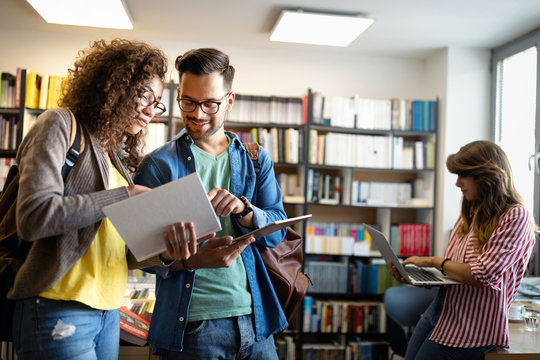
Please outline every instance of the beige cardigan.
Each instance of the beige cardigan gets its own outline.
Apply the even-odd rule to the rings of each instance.
[[[54,109],[43,112],[23,140],[17,152],[16,161],[19,167],[20,177],[16,214],[19,239],[34,242],[27,258],[17,274],[13,286],[7,296],[12,299],[19,299],[35,296],[49,288],[61,278],[87,250],[94,238],[104,216],[102,211],[103,207],[129,197],[128,191],[126,187],[107,190],[109,178],[107,159],[106,155],[98,140],[84,130],[85,148],[64,182],[61,173],[68,148],[72,129],[70,112],[65,109]],[[157,256],[139,264],[128,251],[128,264],[130,268],[139,268],[162,264]],[[131,185],[132,181],[116,154],[110,154],[111,163],[119,170]]]

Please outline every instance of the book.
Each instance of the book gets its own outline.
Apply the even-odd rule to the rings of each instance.
[[[39,104],[39,94],[41,83],[41,76],[34,72],[28,71],[26,79],[26,90],[25,107],[33,109],[37,109]]]
[[[39,94],[38,107],[40,109],[45,109],[47,108],[47,104],[49,85],[49,74],[43,74],[41,77],[41,81]]]
[[[165,251],[166,247],[163,240],[163,232],[167,230],[169,225],[181,221],[194,223],[197,236],[202,237],[221,230],[221,224],[209,200],[198,173],[193,173],[179,179],[160,186],[150,191],[121,201],[103,208],[103,211],[113,224],[137,260],[141,261]]]
[[[128,310],[126,307],[122,306],[120,309],[120,338],[133,344],[141,346],[145,345],[150,325],[149,321]]]

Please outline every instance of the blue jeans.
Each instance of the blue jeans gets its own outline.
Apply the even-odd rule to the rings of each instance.
[[[33,297],[16,301],[13,323],[13,333],[15,349],[20,360],[33,359],[58,360],[117,360],[119,348],[119,310],[96,310],[76,301],[68,301],[52,300],[40,297]]]
[[[161,350],[161,360],[201,359],[242,359],[265,360],[278,360],[273,335],[262,341],[255,341],[255,336],[253,328],[253,319],[252,315],[245,315],[243,316],[201,321],[188,322],[184,335],[182,352],[165,350]]]
[[[480,360],[484,359],[484,354],[491,350],[496,346],[486,346],[470,348],[448,347],[429,340],[430,337],[442,311],[446,291],[446,287],[442,286],[439,290],[438,294],[432,303],[424,313],[415,328],[408,345],[405,357],[405,360],[434,360],[438,359],[453,360],[460,360],[464,359],[471,360]]]

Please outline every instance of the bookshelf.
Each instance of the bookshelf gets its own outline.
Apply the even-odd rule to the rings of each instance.
[[[236,133],[243,142],[257,141],[267,150],[275,164],[275,171],[283,193],[285,211],[289,217],[310,213],[314,216],[298,230],[304,235],[304,269],[317,284],[310,289],[304,305],[286,332],[276,339],[280,358],[287,359],[319,355],[338,356],[366,351],[378,352],[385,347],[385,315],[382,303],[385,288],[399,284],[389,276],[386,265],[376,250],[371,247],[369,236],[363,229],[362,223],[374,224],[391,239],[396,252],[402,256],[430,254],[433,247],[433,230],[435,223],[436,180],[435,163],[438,139],[437,124],[438,100],[403,100],[399,99],[377,100],[350,98],[325,97],[320,93],[308,90],[307,95],[291,100],[295,104],[302,104],[302,111],[292,118],[286,116],[283,121],[269,114],[274,97],[254,97],[237,95],[241,108],[230,112],[224,127]],[[352,326],[361,319],[379,319],[372,326]]]

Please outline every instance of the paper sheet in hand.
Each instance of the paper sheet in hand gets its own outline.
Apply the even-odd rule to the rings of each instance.
[[[261,228],[257,229],[238,237],[233,239],[233,243],[247,238],[251,236],[255,236],[255,239],[260,238],[274,232],[295,224],[300,221],[304,220],[311,217],[311,213],[306,215],[301,216],[280,220],[276,221],[268,224]]]
[[[181,221],[194,223],[196,234],[198,238],[221,230],[221,224],[212,207],[198,174],[193,173],[189,175],[169,183],[160,186],[150,191],[105,207],[103,211],[113,224],[137,260],[140,261],[163,252],[166,248],[163,239],[163,232],[167,230],[169,225]]]

